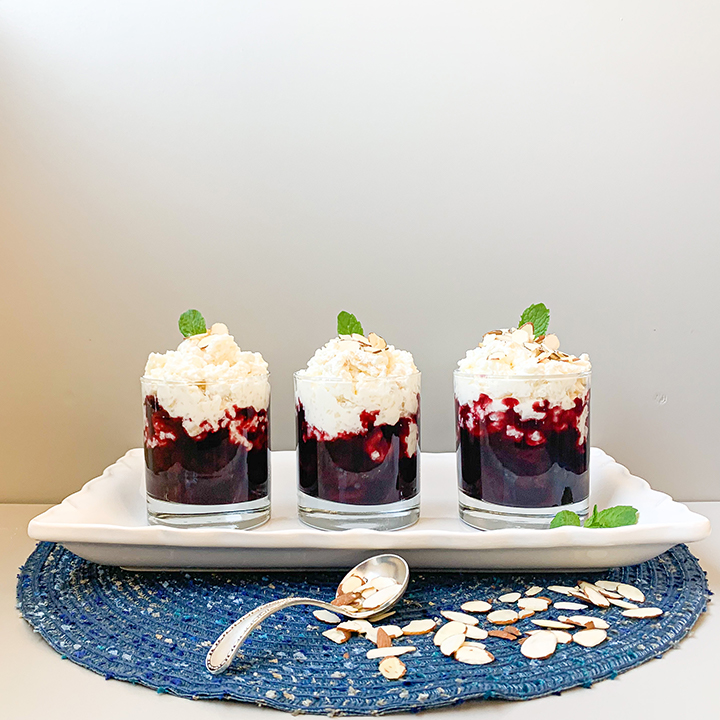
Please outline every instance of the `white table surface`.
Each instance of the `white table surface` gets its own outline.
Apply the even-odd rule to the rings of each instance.
[[[287,713],[230,702],[186,700],[120,681],[107,681],[102,677],[60,658],[20,616],[14,604],[17,570],[35,546],[26,533],[27,522],[48,505],[0,505],[0,716],[9,720],[43,718],[58,720],[127,720],[131,718],[215,719],[268,720],[292,717]],[[720,716],[720,609],[712,602],[689,636],[661,659],[655,659],[612,680],[603,681],[588,689],[579,688],[562,694],[525,702],[470,702],[454,708],[429,711],[423,716],[434,719],[490,717],[511,720],[519,718],[543,718],[585,720],[639,717],[657,720],[684,718],[702,712],[708,718]],[[711,589],[720,590],[720,532],[690,547],[707,573]],[[708,517],[716,528],[720,528],[720,502],[688,502],[691,509]]]

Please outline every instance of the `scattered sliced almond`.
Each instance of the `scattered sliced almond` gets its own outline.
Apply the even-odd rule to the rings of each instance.
[[[608,599],[619,599],[622,597],[618,593],[602,588],[596,586],[598,591]]]
[[[382,628],[378,628],[376,635],[376,644],[378,648],[386,648],[392,646],[392,640]]]
[[[663,612],[660,608],[656,608],[641,608],[627,609],[621,612],[622,615],[629,618],[642,619],[652,618],[657,617],[663,614]]]
[[[378,630],[382,629],[391,639],[395,639],[400,637],[404,634],[402,629],[398,626],[394,625],[385,625],[378,628]]]
[[[371,616],[369,620],[373,622],[378,622],[391,616],[396,614],[396,610],[387,610]]]
[[[363,609],[373,609],[379,607],[390,600],[398,594],[398,588],[397,584],[392,584],[394,585],[379,590],[369,597],[364,599],[362,605]]]
[[[500,625],[511,624],[515,623],[519,618],[518,613],[513,610],[497,610],[489,613],[487,616],[487,620],[492,623]]]
[[[620,600],[612,598],[608,598],[610,604],[624,609],[634,609],[638,607],[635,603],[632,603],[624,600]]]
[[[498,599],[499,602],[508,603],[515,603],[522,595],[518,592],[511,592],[501,595]]]
[[[603,629],[588,629],[576,632],[572,637],[574,642],[588,648],[597,646],[605,640],[607,639],[607,632]]]
[[[344,630],[349,632],[366,633],[373,629],[372,624],[366,620],[349,620],[343,622],[338,625],[338,629]]]
[[[525,639],[521,647],[521,653],[526,657],[533,659],[545,659],[551,656],[555,652],[558,642],[556,637],[551,631],[538,631]]]
[[[567,622],[574,625],[588,629],[609,629],[609,624],[603,619],[590,616],[578,615],[568,617],[562,616],[558,617],[560,621]]]
[[[562,630],[550,630],[555,636],[559,644],[567,644],[572,642],[572,636],[569,632]]]
[[[633,602],[645,602],[645,596],[643,592],[637,588],[629,584],[619,583],[616,590],[624,598]]]
[[[592,585],[587,583],[580,585],[585,595],[591,603],[599,607],[609,607],[610,605],[609,600]]]
[[[466,637],[472,639],[480,640],[488,638],[488,631],[482,628],[475,626],[466,626]]]
[[[440,651],[447,656],[453,655],[457,650],[460,647],[465,643],[465,634],[458,634],[446,638],[440,645]]]
[[[478,618],[462,613],[457,612],[453,611],[448,611],[444,610],[439,612],[445,619],[452,621],[462,622],[466,625],[477,625],[479,622]]]
[[[379,671],[386,679],[395,680],[401,678],[406,674],[406,667],[402,661],[396,656],[389,656],[382,660],[379,665]]]
[[[521,619],[525,619],[533,616],[535,613],[534,611],[525,609],[527,610],[521,610],[518,614],[518,618]]]
[[[475,600],[466,602],[461,605],[461,609],[467,612],[483,613],[488,612],[492,609],[492,604],[488,602],[481,600]]]
[[[564,595],[570,595],[574,591],[578,589],[573,587],[561,586],[554,585],[548,587],[548,590]]]
[[[366,656],[369,659],[402,655],[416,650],[415,646],[392,646],[388,647],[377,647],[367,651]]]
[[[543,588],[539,586],[533,586],[526,590],[525,595],[527,597],[531,597],[536,595],[542,592]]]
[[[401,628],[404,635],[417,635],[426,634],[433,631],[438,623],[431,619],[422,619],[420,620],[414,620]]]
[[[602,589],[610,591],[616,592],[618,587],[619,583],[615,581],[600,580],[595,582],[595,585]]]
[[[564,610],[588,610],[588,605],[580,603],[569,602],[561,601],[556,601],[553,605],[555,609]]]
[[[467,631],[467,626],[463,623],[455,621],[451,621],[442,626],[435,634],[433,638],[434,645],[440,646],[445,639],[454,635],[460,634],[465,635]]]
[[[587,596],[583,591],[579,590],[573,590],[568,594],[571,596],[584,602],[591,602]]]
[[[515,625],[509,625],[504,627],[503,626],[503,631],[514,635],[517,637],[521,636],[522,633],[518,629]]]
[[[530,621],[532,623],[542,628],[550,629],[567,630],[574,629],[573,624],[553,620],[539,619],[535,619]]]
[[[313,612],[314,617],[320,621],[330,624],[336,624],[340,622],[341,618],[337,615],[327,610],[321,609]]]
[[[512,641],[515,641],[517,638],[517,636],[511,633],[509,633],[503,630],[490,630],[487,634],[491,637],[495,637]]]
[[[322,632],[322,635],[333,642],[338,644],[342,644],[346,642],[351,637],[351,633],[337,628],[333,628]]]
[[[542,612],[548,610],[549,604],[545,599],[534,597],[526,597],[524,598],[520,598],[517,603],[518,607],[525,610],[531,610],[535,612]]]
[[[454,656],[455,660],[465,664],[478,665],[482,665],[490,663],[494,660],[494,656],[483,647],[479,647],[475,644],[465,643],[455,652]]]

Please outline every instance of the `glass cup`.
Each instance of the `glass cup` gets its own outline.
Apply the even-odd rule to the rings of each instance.
[[[401,377],[383,378],[364,377],[356,382],[350,381],[294,375],[297,422],[298,493],[298,514],[301,521],[313,527],[331,530],[362,528],[393,530],[413,525],[419,518],[419,430],[420,372]]]
[[[220,526],[238,528],[251,528],[262,524],[270,518],[269,409],[270,387],[268,374],[250,376],[239,381],[203,383],[162,381],[146,377],[141,379],[145,410],[144,441],[147,510],[149,523],[179,527]]]
[[[501,376],[472,374],[454,371],[457,463],[460,518],[468,524],[483,529],[495,529],[508,527],[547,528],[558,510],[572,510],[582,518],[587,517],[589,504],[589,426],[590,372],[547,376]]]

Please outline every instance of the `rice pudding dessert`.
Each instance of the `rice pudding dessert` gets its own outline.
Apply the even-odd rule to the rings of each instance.
[[[145,413],[144,440],[148,510],[151,522],[175,525],[231,525],[235,527],[250,527],[266,521],[269,516],[269,411],[270,391],[268,365],[259,353],[242,351],[223,323],[216,323],[208,330],[190,335],[175,349],[162,354],[150,353],[142,380]]]
[[[456,431],[461,517],[470,524],[489,529],[497,527],[547,527],[558,509],[572,510],[582,517],[587,516],[589,489],[589,410],[591,365],[587,355],[575,356],[560,351],[558,337],[536,332],[531,322],[519,328],[492,331],[459,362],[454,378],[456,417]]]
[[[419,509],[418,425],[420,397],[420,375],[409,352],[395,348],[373,333],[352,332],[340,334],[317,351],[304,370],[295,373],[295,388],[300,518],[309,525],[328,529],[359,527],[394,529],[407,526],[417,520]]]

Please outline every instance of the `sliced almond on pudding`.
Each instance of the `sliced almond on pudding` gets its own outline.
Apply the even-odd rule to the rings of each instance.
[[[551,351],[555,351],[559,350],[560,342],[558,338],[555,334],[549,334],[544,337],[543,343],[547,349]]]
[[[477,625],[479,622],[478,618],[462,613],[457,612],[453,611],[448,611],[444,610],[439,613],[448,620],[460,622],[466,625]]]
[[[555,652],[558,642],[556,637],[552,631],[541,630],[534,633],[525,639],[521,646],[521,654],[530,659],[544,659],[548,658]]]

